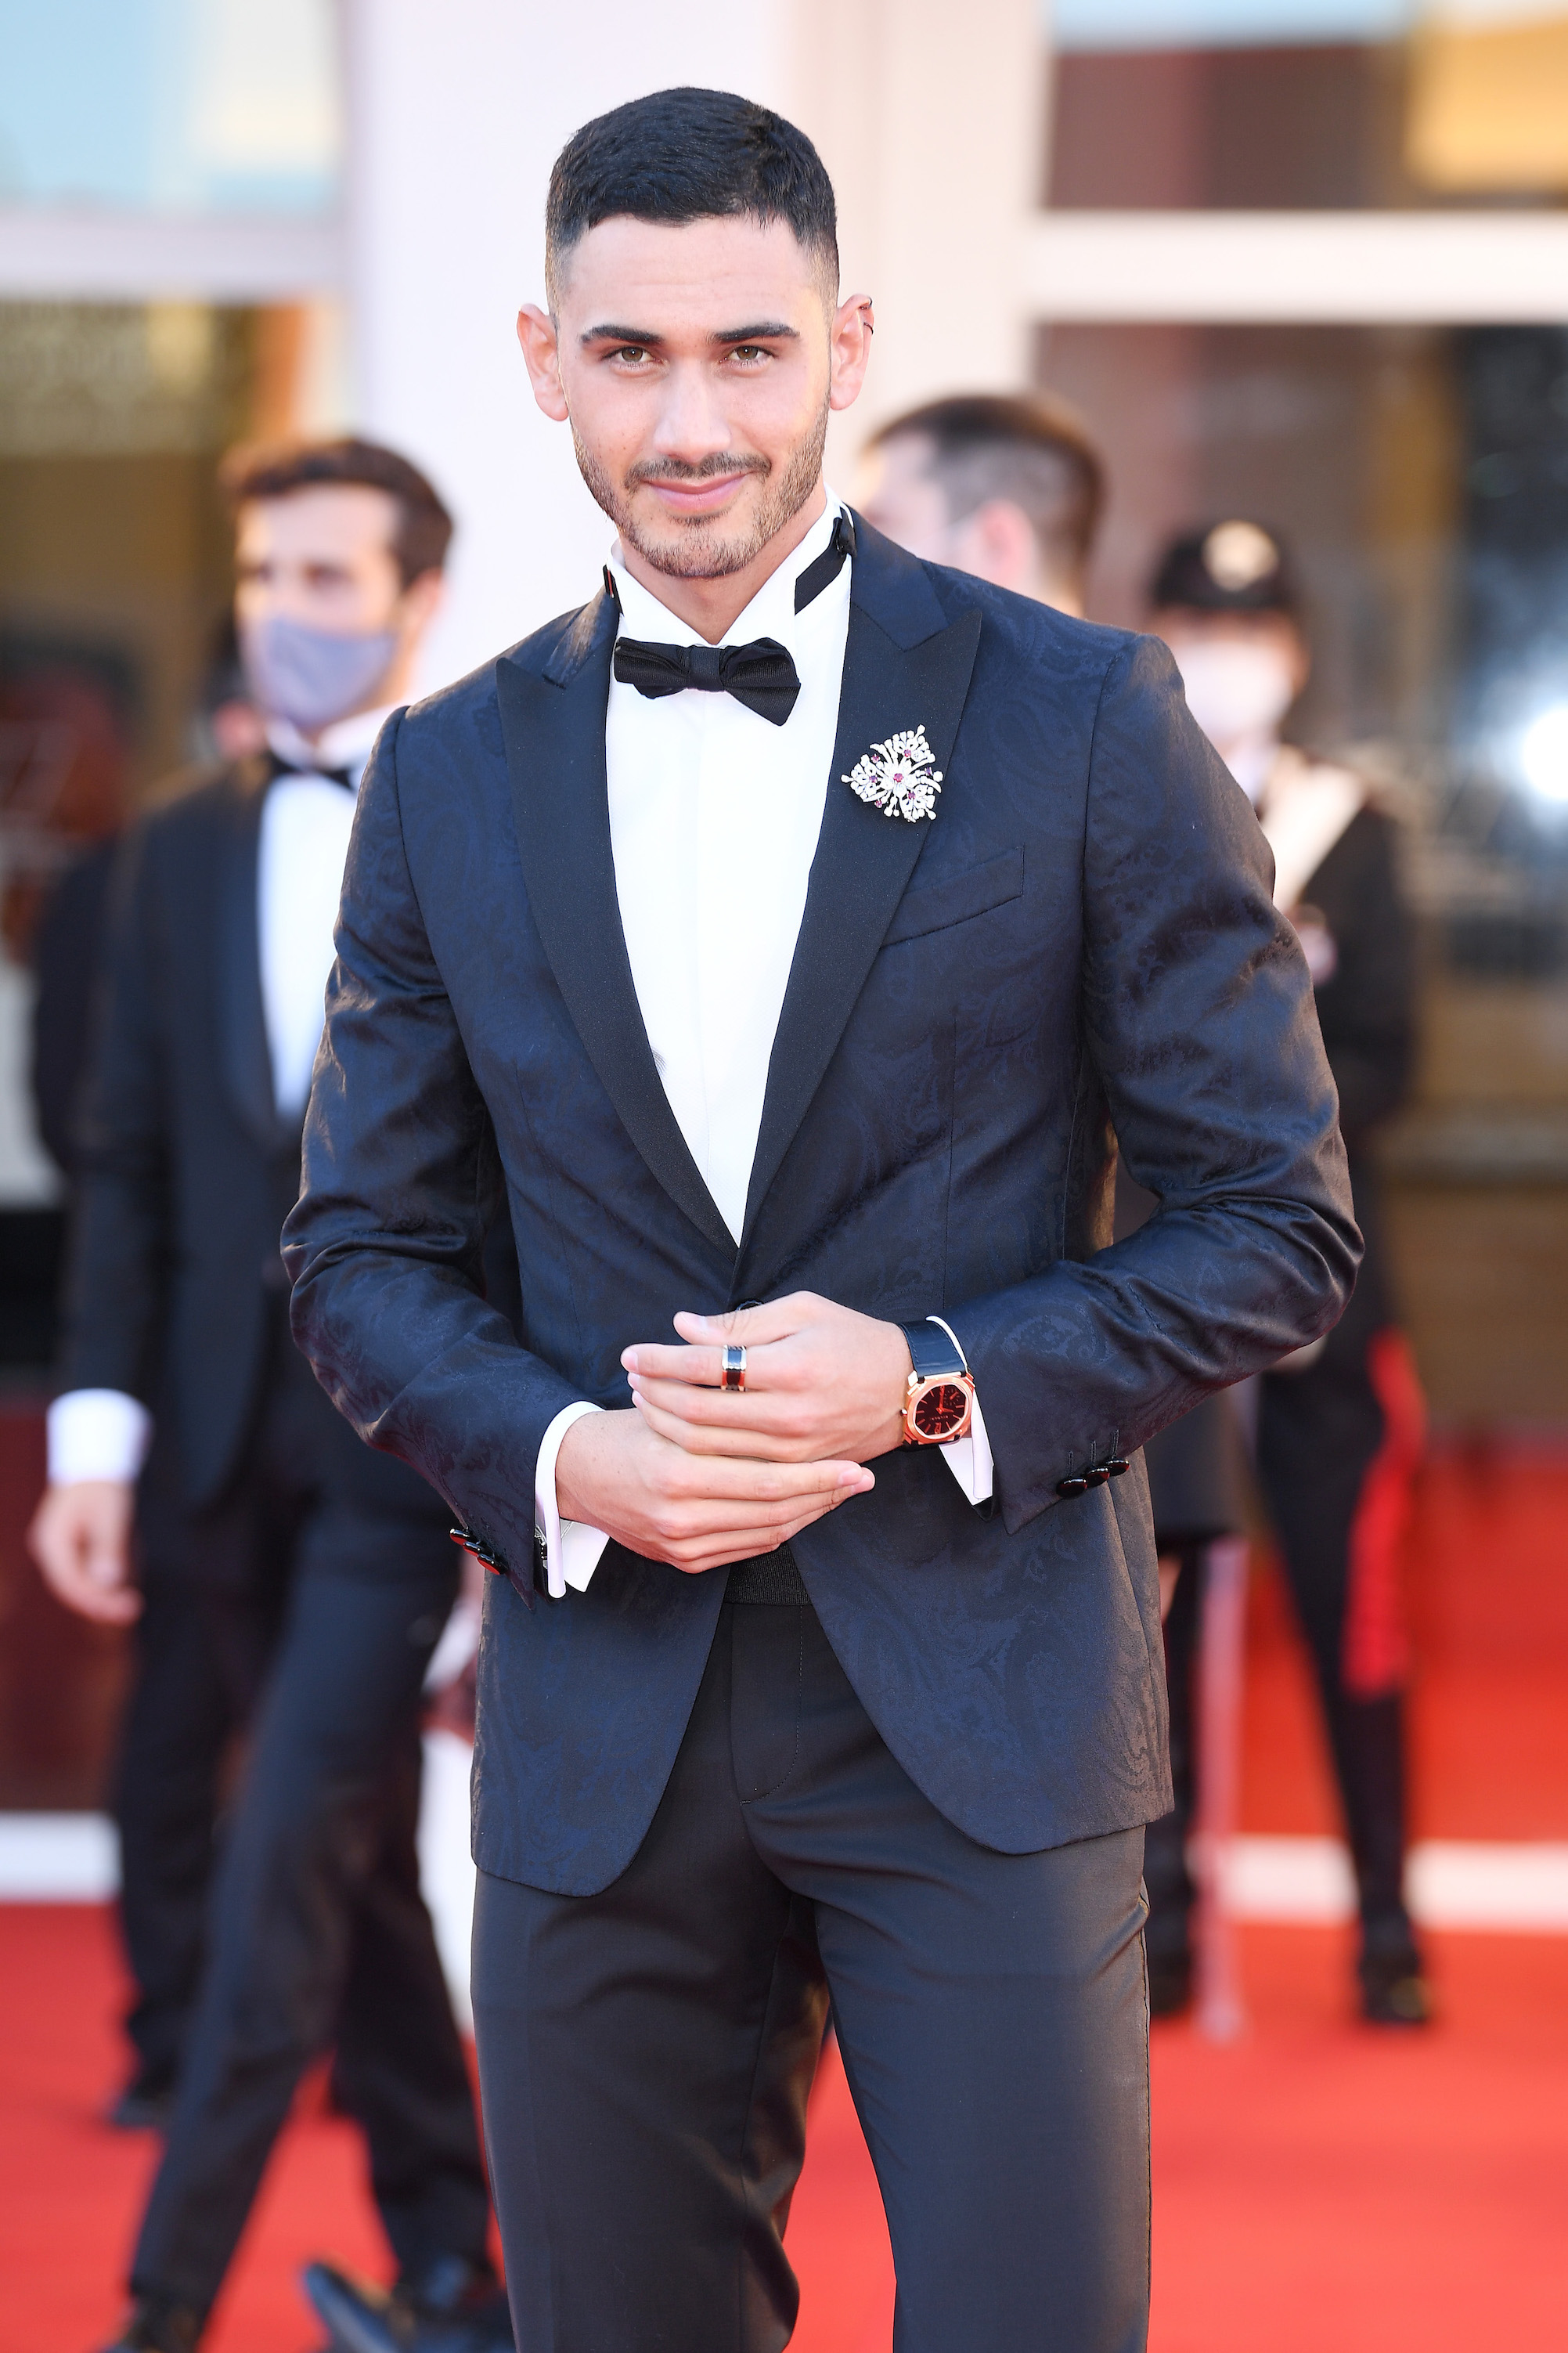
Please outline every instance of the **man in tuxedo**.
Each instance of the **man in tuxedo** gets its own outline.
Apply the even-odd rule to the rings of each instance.
[[[881,2181],[896,2258],[904,2353],[1124,2353],[1145,2340],[1149,2222],[1142,1826],[1169,1806],[1154,1559],[1138,1446],[1170,1416],[1331,1324],[1350,1289],[1358,1247],[1308,980],[1245,802],[1187,718],[1167,655],[908,556],[842,510],[820,473],[827,415],[855,399],[868,359],[869,300],[839,297],[832,187],[803,134],[742,98],[684,89],[637,100],[576,132],[554,166],[545,229],[549,306],[519,325],[539,406],[573,429],[583,475],[617,532],[599,595],[384,731],[356,818],[298,1205],[286,1229],[297,1335],[361,1433],[424,1469],[489,1563],[476,1757],[475,2002],[487,2135],[519,2344],[528,2353],[759,2353],[788,2340],[797,2301],[782,2240],[828,2005]],[[521,1345],[479,1295],[479,1237],[508,1199],[522,1268]],[[1162,1211],[1127,1244],[1110,1242],[1110,1118]]]
[[[50,1480],[31,1539],[54,1589],[89,1616],[127,1624],[140,1609],[130,1535],[136,1477],[153,1432],[160,1474],[142,1496],[142,1548],[191,1620],[186,1661],[163,1699],[212,1770],[226,1729],[248,1725],[250,1754],[212,1894],[203,1978],[131,2278],[134,2304],[116,2342],[139,2353],[188,2353],[199,2339],[303,2068],[334,2042],[336,2089],[366,2131],[374,2193],[401,2271],[398,2302],[379,2309],[325,2273],[316,2281],[337,2320],[350,2294],[356,2353],[440,2332],[443,2351],[510,2344],[503,2301],[487,2256],[488,2202],[466,2067],[418,1886],[415,1855],[420,1679],[453,1599],[456,1561],[441,1504],[413,1469],[364,1448],[323,1397],[290,1341],[279,1229],[298,1189],[300,1138],[355,791],[385,708],[402,695],[436,603],[451,522],[428,482],[395,452],[353,440],[237,457],[227,480],[237,516],[239,638],[268,744],[133,828],[118,873],[101,1028],[77,1156],[78,1203],[61,1394],[49,1413]]]

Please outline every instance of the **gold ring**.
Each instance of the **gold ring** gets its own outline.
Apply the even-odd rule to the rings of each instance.
[[[743,1394],[746,1385],[747,1351],[743,1345],[726,1345],[721,1350],[721,1389]]]

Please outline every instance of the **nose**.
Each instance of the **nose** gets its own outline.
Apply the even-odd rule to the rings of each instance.
[[[731,429],[717,396],[709,368],[700,361],[675,364],[668,375],[654,436],[654,447],[659,456],[694,466],[731,448]]]

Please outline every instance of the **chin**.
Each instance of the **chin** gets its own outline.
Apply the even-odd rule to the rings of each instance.
[[[644,528],[640,522],[626,534],[647,562],[668,575],[690,579],[724,578],[744,568],[758,552],[759,539],[756,526],[735,522],[731,515],[694,517],[685,523],[672,522],[661,514],[657,528]]]

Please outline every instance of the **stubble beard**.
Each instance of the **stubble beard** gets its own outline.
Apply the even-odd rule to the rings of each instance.
[[[744,461],[746,470],[761,477],[762,488],[750,522],[739,528],[721,517],[671,518],[663,533],[656,534],[634,512],[630,492],[637,484],[658,480],[695,482],[734,471],[736,459],[721,454],[694,467],[669,461],[636,468],[625,485],[613,481],[573,427],[578,465],[589,492],[616,526],[622,541],[654,569],[668,576],[688,579],[721,578],[744,570],[803,508],[820,479],[830,409],[826,400],[809,429],[781,463],[760,459]]]

